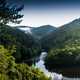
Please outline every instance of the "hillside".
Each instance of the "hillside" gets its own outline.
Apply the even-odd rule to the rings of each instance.
[[[29,63],[30,65],[30,61],[32,64],[33,60],[30,58],[38,56],[40,53],[40,51],[39,44],[35,42],[34,38],[29,34],[26,34],[22,31],[16,28],[5,25],[1,26],[3,25],[0,25],[0,44],[5,46],[5,48],[9,48],[10,50],[15,44],[16,51],[13,56],[16,58],[16,62],[22,62]]]
[[[56,27],[49,25],[44,25],[42,26],[36,27],[24,26],[17,26],[17,28],[19,28],[26,33],[28,33],[34,37],[36,39],[40,39],[45,36],[52,32],[52,31],[56,30]],[[45,33],[45,34],[44,35],[44,33]]]
[[[36,37],[34,38],[40,39],[49,34],[53,31],[56,30],[56,27],[54,27],[50,25],[45,25],[35,28],[31,28],[31,30],[33,37]]]
[[[61,47],[67,44],[70,44],[78,41],[79,43],[80,39],[80,19],[77,19],[69,23],[58,28],[56,28],[58,29],[52,32],[48,35],[44,37],[43,37],[41,41],[42,41],[42,44],[43,48],[47,48],[45,49],[56,47]]]

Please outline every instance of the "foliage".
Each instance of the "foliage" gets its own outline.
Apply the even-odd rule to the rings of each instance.
[[[10,3],[6,0],[0,0],[0,23],[5,24],[9,23],[10,22],[15,23],[19,23],[23,20],[19,20],[23,17],[22,13],[21,15],[20,12],[23,8],[23,5],[19,7],[16,7],[16,5],[8,4]]]
[[[12,51],[11,51],[7,49],[6,49],[2,46],[0,44],[0,80],[51,80],[45,76],[41,71],[35,68],[30,67],[26,64],[21,63],[23,64],[16,64],[15,61],[14,57],[11,55],[14,54],[10,52],[15,51],[15,49],[14,47]]]
[[[15,61],[14,57],[10,56],[13,54],[9,52],[12,52],[6,49],[2,46],[0,44],[0,80],[8,80],[9,77],[8,74],[10,71],[14,71],[15,70],[14,66],[15,68]],[[14,49],[14,51],[15,51],[15,50]]]
[[[38,69],[30,67],[30,68],[25,64],[19,64],[18,63],[17,68],[19,72],[19,74],[22,74],[22,76],[20,76],[21,80],[51,80],[49,79],[45,76],[43,72],[42,72]]]
[[[54,49],[54,48],[50,50],[50,51],[47,56],[45,60],[45,64],[48,69],[52,71],[54,67],[55,68],[60,68],[71,67],[75,67],[80,66],[80,45],[79,44],[75,44],[69,45],[71,44],[67,45],[66,45],[62,48],[58,48]]]
[[[0,44],[4,45],[5,47],[6,48],[11,49],[11,48],[14,44],[16,47],[16,53],[15,51],[13,55],[16,59],[16,62],[20,63],[23,62],[28,63],[30,66],[33,62],[32,58],[34,58],[35,56],[35,58],[39,56],[41,52],[41,48],[40,48],[39,44],[36,43],[34,39],[30,34],[26,34],[22,31],[16,28],[13,28],[9,26],[5,25],[1,26],[3,25],[0,25]]]

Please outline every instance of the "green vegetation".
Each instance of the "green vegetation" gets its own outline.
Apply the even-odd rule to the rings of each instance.
[[[55,27],[48,25],[44,25],[39,27],[33,28],[35,27],[31,28],[32,35],[34,38],[39,40],[39,42],[40,42],[42,38],[50,33],[55,30],[56,30],[56,27]],[[45,34],[44,35],[44,33],[45,33]]]
[[[16,59],[16,62],[18,63],[25,62],[23,63],[28,63],[30,66],[34,60],[35,61],[35,57],[38,57],[40,55],[41,51],[41,49],[38,43],[36,42],[35,41],[33,37],[29,34],[26,34],[22,31],[16,28],[13,28],[9,26],[5,25],[0,25],[0,44],[4,45],[6,49],[7,48],[10,49],[14,44],[16,47],[16,53],[15,51],[13,55]],[[34,59],[33,61],[32,59],[33,57]]]
[[[14,51],[15,53],[15,46],[14,48],[10,50],[6,49],[1,45],[0,46],[0,80],[50,80],[50,79],[46,77],[43,73],[43,72],[40,71],[36,68],[29,67],[27,64],[21,63],[19,64],[15,63],[15,59],[12,55]]]
[[[67,66],[67,68],[71,67],[75,67],[80,66],[80,46],[67,46],[69,45],[66,46],[63,48],[52,49],[47,56],[45,60],[45,64],[47,67],[47,68],[51,70],[55,68],[57,69],[58,68],[66,68]]]
[[[42,45],[43,48],[47,50],[48,48],[48,53],[50,49],[53,48],[58,48],[65,47],[63,46],[68,44],[66,43],[72,44],[72,42],[74,42],[76,40],[80,41],[80,19],[76,19],[78,20],[75,20],[69,23],[58,28],[54,31],[47,35],[43,37],[41,41]]]

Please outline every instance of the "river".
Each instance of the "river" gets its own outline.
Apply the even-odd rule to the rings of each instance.
[[[52,78],[52,80],[80,80],[80,78],[68,78],[61,75],[63,74],[58,74],[55,72],[49,72],[45,67],[44,63],[44,59],[47,55],[47,52],[42,52],[40,56],[40,58],[38,62],[36,62],[36,67],[40,69],[44,72],[45,76],[46,74],[47,76]]]

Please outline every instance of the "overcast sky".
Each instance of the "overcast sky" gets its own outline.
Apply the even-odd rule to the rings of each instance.
[[[23,21],[20,25],[30,26],[34,27],[38,27],[42,25],[52,25],[57,27],[67,23],[75,19],[80,17],[80,0],[25,0],[19,1],[21,0],[15,0],[13,1],[17,1],[18,4],[24,4],[24,8],[23,13],[24,14]]]

